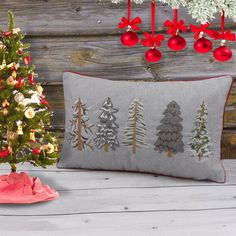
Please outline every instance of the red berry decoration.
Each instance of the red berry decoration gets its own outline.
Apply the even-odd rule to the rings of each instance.
[[[121,36],[121,40],[122,44],[128,47],[130,47],[134,46],[139,42],[139,38],[137,34],[131,31],[129,31],[125,33]]]
[[[140,17],[137,17],[132,20],[131,19],[131,2],[132,1],[128,0],[128,18],[122,17],[121,21],[118,25],[119,28],[122,29],[127,28],[127,32],[122,35],[121,38],[121,43],[126,46],[129,47],[135,46],[139,41],[139,39],[138,35],[134,32],[132,31],[137,31],[141,28],[137,25],[142,23],[142,19],[141,21]]]
[[[218,47],[218,48],[214,50],[213,54],[216,60],[221,61],[219,62],[224,62],[230,60],[232,57],[232,50],[225,46],[222,46]]]
[[[39,155],[41,151],[39,148],[33,148],[32,151],[34,155]]]
[[[213,46],[212,47],[212,42],[204,37],[200,38],[194,43],[194,48],[196,52],[203,54],[207,53],[211,51]]]
[[[182,37],[178,35],[176,35],[172,37],[168,40],[168,47],[173,50],[175,51],[179,51],[185,49],[186,45],[186,40]]]
[[[146,51],[145,55],[145,59],[149,62],[159,62],[157,61],[161,60],[162,56],[162,54],[158,49],[154,48],[151,49],[147,50],[149,51]]]
[[[174,17],[173,21],[167,20],[164,24],[164,26],[168,28],[167,32],[168,34],[172,34],[172,36],[168,41],[168,46],[171,50],[178,51],[185,49],[186,45],[186,40],[182,37],[179,34],[180,31],[185,32],[187,31],[187,26],[185,26],[185,22],[182,20],[178,21],[178,10],[176,7],[174,10]]]

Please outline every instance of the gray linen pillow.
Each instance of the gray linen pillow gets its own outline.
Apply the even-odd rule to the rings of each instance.
[[[232,79],[229,75],[216,78],[192,81],[139,82],[127,81],[114,81],[86,76],[66,71],[63,76],[66,115],[64,147],[57,168],[80,168],[147,172],[177,177],[192,178],[199,180],[212,180],[218,182],[225,182],[225,172],[220,159],[220,149],[223,119],[226,101],[232,84]]]

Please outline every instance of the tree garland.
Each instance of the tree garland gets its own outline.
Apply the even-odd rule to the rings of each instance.
[[[204,23],[212,21],[215,17],[216,12],[220,13],[222,12],[222,8],[225,12],[225,16],[231,19],[236,22],[236,0],[155,0],[168,5],[173,9],[182,6],[186,8],[188,12],[192,17],[194,19],[198,22],[204,24]],[[145,1],[143,0],[133,0],[131,1],[137,4],[141,4]],[[125,0],[110,0],[114,3],[120,3],[124,1]]]

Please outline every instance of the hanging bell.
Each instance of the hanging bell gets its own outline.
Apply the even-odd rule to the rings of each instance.
[[[35,136],[35,130],[31,129],[30,132],[30,142],[35,142],[36,141]]]
[[[21,122],[20,120],[16,122],[17,126],[17,130],[16,131],[18,135],[23,135],[22,122],[22,120]]]

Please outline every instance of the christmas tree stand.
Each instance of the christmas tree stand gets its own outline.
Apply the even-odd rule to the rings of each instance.
[[[16,173],[18,172],[12,172],[8,175],[1,175],[0,178],[0,204],[30,204],[38,202],[42,202],[52,200],[58,198],[59,196],[58,192],[46,185],[44,187],[38,177],[32,177],[30,176],[25,172]]]

